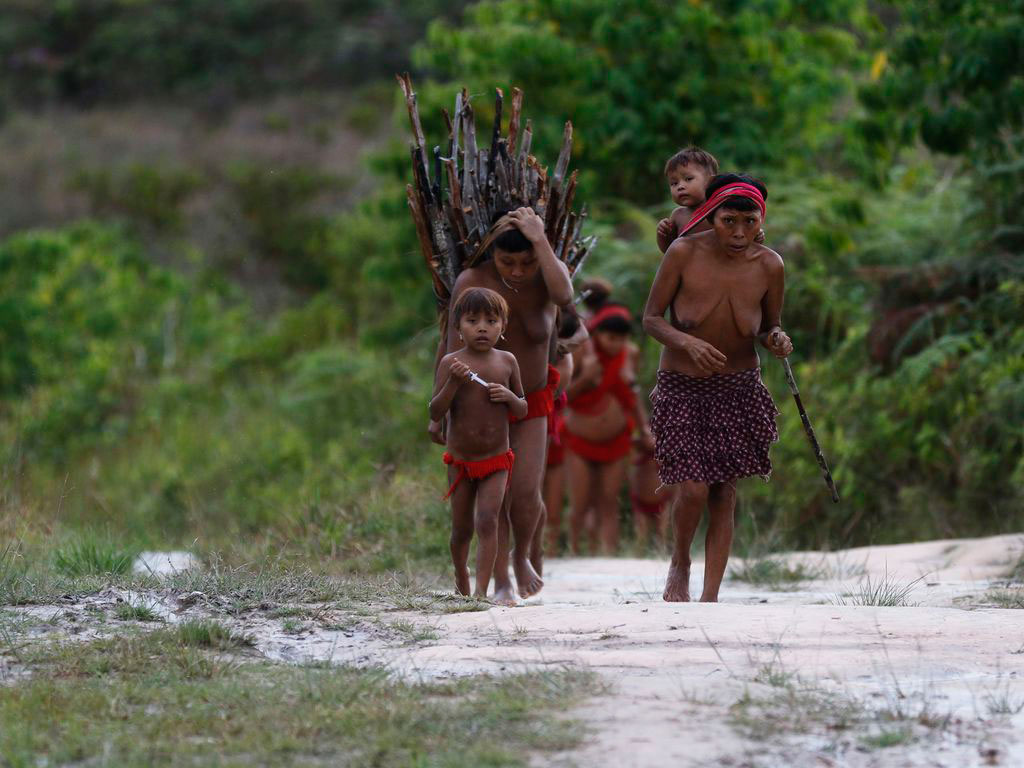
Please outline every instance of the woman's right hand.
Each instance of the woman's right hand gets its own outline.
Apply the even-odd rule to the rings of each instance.
[[[712,374],[724,370],[728,358],[710,343],[689,335],[682,345],[682,349],[703,373]]]

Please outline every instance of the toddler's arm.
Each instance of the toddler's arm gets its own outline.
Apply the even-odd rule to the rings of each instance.
[[[446,356],[438,367],[435,380],[434,395],[429,406],[430,416],[433,421],[440,421],[450,409],[458,388],[469,379],[469,367],[454,357]]]

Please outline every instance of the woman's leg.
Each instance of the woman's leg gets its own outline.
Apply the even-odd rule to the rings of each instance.
[[[591,504],[591,494],[593,486],[592,472],[589,463],[581,457],[569,451],[566,455],[566,462],[570,492],[570,516],[569,529],[570,547],[573,555],[580,556],[582,539],[585,529],[587,511]]]
[[[701,602],[717,602],[719,590],[725,573],[733,536],[736,495],[735,480],[713,484],[708,495],[709,523],[706,537],[705,556],[705,575],[703,592],[701,598]]]
[[[600,551],[604,554],[613,554],[618,550],[619,536],[619,497],[626,478],[629,458],[628,454],[618,460],[598,465],[597,477],[596,514],[597,530]]]
[[[565,463],[547,467],[544,482],[544,494],[546,514],[545,535],[546,540],[544,548],[546,556],[558,556],[560,548],[561,523],[565,492]],[[535,547],[542,543],[535,540]]]

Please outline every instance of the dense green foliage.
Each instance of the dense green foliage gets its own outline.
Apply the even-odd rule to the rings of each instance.
[[[742,510],[786,544],[825,545],[1004,531],[1024,527],[1024,263],[1019,216],[1021,161],[1021,3],[997,12],[978,0],[909,1],[888,9],[861,2],[715,2],[606,4],[595,0],[507,0],[473,4],[462,23],[435,21],[415,54],[425,127],[435,142],[456,84],[469,86],[484,122],[492,87],[523,86],[540,158],[550,160],[566,117],[576,123],[576,156],[603,243],[585,270],[613,278],[620,298],[639,311],[658,261],[653,227],[670,203],[659,170],[669,154],[692,140],[715,152],[725,169],[754,169],[769,184],[768,242],[787,259],[786,323],[794,339],[796,375],[845,500],[831,506],[777,366],[766,359],[765,376],[783,414],[772,483],[744,483]],[[436,333],[430,289],[402,195],[409,163],[400,143],[375,154],[376,191],[347,211],[323,211],[319,195],[344,181],[311,164],[229,166],[222,180],[246,227],[247,246],[277,267],[274,278],[304,291],[291,307],[264,314],[233,277],[241,253],[217,251],[180,211],[207,181],[186,171],[154,165],[89,171],[74,182],[90,195],[98,222],[19,234],[0,246],[0,414],[7,510],[30,509],[40,519],[110,527],[137,542],[297,544],[313,552],[337,555],[355,567],[397,568],[409,560],[443,560],[447,527],[438,454],[422,435]],[[298,54],[286,78],[252,63],[272,50],[323,56],[346,3],[261,1],[250,7],[301,8],[286,23],[270,12],[257,28],[246,4],[218,3],[201,44],[226,51],[216,72],[193,55],[186,70],[163,69],[111,39],[153,40],[132,24],[180,23],[168,4],[62,2],[60,14],[117,7],[76,36],[28,3],[0,24],[6,55],[34,43],[70,51],[57,70],[19,69],[5,79],[8,95],[79,100],[86,91],[62,90],[62,73],[86,66],[110,96],[228,90],[244,93],[302,80]],[[186,254],[187,271],[157,265],[165,253]],[[655,344],[642,338],[648,383],[657,360]],[[361,13],[391,13],[391,3],[363,3]]]
[[[728,166],[762,170],[773,166],[806,167],[807,162],[829,156],[843,141],[842,125],[834,120],[841,98],[851,90],[850,65],[859,59],[861,43],[874,27],[862,0],[836,2],[734,3],[656,3],[643,0],[615,3],[598,0],[526,0],[514,2],[482,2],[467,10],[468,23],[458,28],[442,21],[433,23],[416,61],[444,79],[446,87],[432,93],[431,101],[448,100],[454,84],[469,84],[473,93],[490,91],[496,85],[524,88],[528,115],[534,116],[538,145],[547,157],[560,140],[563,120],[570,117],[580,130],[575,153],[591,190],[648,203],[662,198],[662,163],[684,143],[712,146],[718,159]]]
[[[1,0],[0,5],[0,57],[6,63],[0,82],[9,96],[22,103],[51,99],[84,103],[161,95],[209,95],[223,107],[223,99],[301,85],[352,83],[407,65],[407,47],[416,40],[425,21],[443,13],[456,14],[463,3],[430,0],[409,4],[368,0],[151,0],[69,0],[42,4],[31,0]]]

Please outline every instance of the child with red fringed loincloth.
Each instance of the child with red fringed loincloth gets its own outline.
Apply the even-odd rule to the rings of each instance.
[[[516,358],[512,353],[494,348],[508,322],[508,305],[499,294],[486,288],[474,287],[461,292],[452,309],[452,317],[464,346],[442,358],[437,368],[434,395],[430,403],[430,417],[437,422],[448,415],[447,448],[443,461],[449,466],[450,488],[445,498],[451,498],[452,516],[451,552],[455,569],[456,589],[463,595],[469,595],[468,552],[474,529],[477,535],[476,584],[475,596],[484,598],[493,572],[497,548],[498,518],[515,458],[509,443],[509,417],[523,418],[528,410]]]
[[[673,511],[675,547],[664,594],[665,601],[689,601],[690,547],[705,506],[709,509],[704,585],[701,601],[717,601],[731,546],[738,478],[770,475],[769,447],[778,437],[775,421],[777,410],[760,377],[757,341],[780,359],[791,353],[793,345],[781,326],[784,285],[784,263],[778,254],[755,241],[765,218],[767,190],[761,182],[748,176],[721,174],[708,183],[706,199],[667,250],[654,281],[644,313],[644,330],[664,346],[652,402],[652,426],[661,481],[678,488]],[[683,237],[707,219],[712,229]]]

